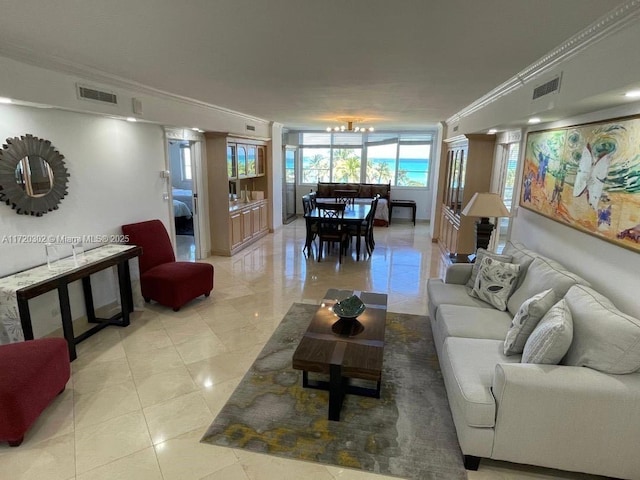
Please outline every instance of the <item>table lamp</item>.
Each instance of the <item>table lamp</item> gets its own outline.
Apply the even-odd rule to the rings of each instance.
[[[510,213],[504,204],[501,197],[496,193],[482,193],[476,192],[460,214],[470,217],[481,217],[475,224],[476,242],[476,249],[481,248],[487,249],[490,241],[492,232],[495,225],[489,222],[489,217],[509,217]]]

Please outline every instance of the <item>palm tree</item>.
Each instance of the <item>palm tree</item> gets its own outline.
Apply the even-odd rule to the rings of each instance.
[[[309,159],[306,168],[303,169],[303,175],[305,183],[312,183],[318,181],[326,181],[329,179],[324,179],[320,178],[320,172],[323,170],[328,173],[329,169],[329,162],[327,158],[322,154],[318,153]]]
[[[392,173],[387,162],[373,160],[372,162],[368,164],[367,171],[367,181],[370,183],[386,183],[392,180]]]
[[[361,160],[359,155],[352,149],[334,149],[334,181],[351,182],[359,182],[360,178]]]

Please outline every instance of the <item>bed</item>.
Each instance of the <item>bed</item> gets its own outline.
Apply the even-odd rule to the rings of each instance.
[[[173,188],[172,192],[173,196],[173,206],[176,234],[181,235],[194,235],[193,224],[193,192],[190,190]]]

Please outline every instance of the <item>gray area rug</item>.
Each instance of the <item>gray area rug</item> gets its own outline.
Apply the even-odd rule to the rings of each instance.
[[[387,317],[381,399],[349,395],[344,398],[340,422],[327,421],[328,391],[302,388],[302,372],[291,368],[292,355],[318,306],[295,303],[291,308],[224,407],[211,425],[201,441],[205,443],[242,449],[294,459],[316,462],[411,479],[467,479],[436,355],[428,317],[388,312]]]

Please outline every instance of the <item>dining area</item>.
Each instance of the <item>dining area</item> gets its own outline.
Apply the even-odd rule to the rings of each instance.
[[[314,249],[317,254],[317,261],[321,262],[325,254],[329,255],[337,250],[340,265],[348,249],[355,247],[356,261],[360,261],[361,252],[370,256],[375,248],[374,229],[373,230],[375,213],[379,199],[379,194],[372,198],[370,202],[354,202],[354,196],[344,191],[332,198],[317,198],[315,191],[302,196],[306,230],[305,243],[303,251],[307,257],[313,254]]]

